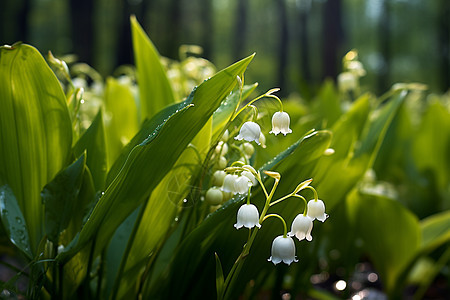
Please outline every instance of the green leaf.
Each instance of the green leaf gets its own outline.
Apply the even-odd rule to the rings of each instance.
[[[120,288],[118,296],[120,298],[124,297],[129,291],[128,289],[135,287],[135,282],[138,278],[140,274],[139,270],[152,255],[156,255],[157,247],[161,246],[161,242],[166,236],[174,223],[174,221],[181,208],[181,205],[190,204],[183,201],[192,187],[191,182],[192,177],[202,168],[202,163],[209,148],[211,136],[211,119],[191,142],[191,146],[182,153],[172,169],[166,175],[152,192],[147,202],[142,215],[137,220],[135,224],[138,228],[134,236],[129,231],[129,237],[130,250],[123,258],[124,268],[120,279]]]
[[[15,245],[30,259],[33,257],[31,251],[29,238],[27,224],[12,190],[8,185],[2,185],[0,188],[0,213],[2,222],[5,229],[11,242]]]
[[[430,216],[420,222],[421,227],[422,233],[421,252],[428,252],[450,241],[450,210],[448,210],[443,212]]]
[[[415,255],[420,245],[421,233],[417,217],[399,203],[395,201],[376,194],[369,194],[358,191],[354,191],[348,196],[347,205],[350,218],[355,222],[351,225],[356,228],[364,243],[364,249],[369,255],[379,273],[388,293],[393,293],[396,289],[396,283],[403,270]]]
[[[419,129],[415,137],[413,147],[414,160],[417,164],[417,168],[421,171],[427,170],[432,172],[435,176],[437,187],[441,190],[448,189],[450,178],[450,157],[449,153],[450,137],[450,113],[446,107],[435,98],[427,108]]]
[[[21,44],[16,44],[12,46],[0,46],[0,183],[9,185],[15,196],[28,226],[32,253],[36,253],[38,245],[43,236],[43,226],[44,210],[41,200],[40,193],[42,189],[69,161],[72,142],[72,132],[71,123],[65,97],[58,80],[38,51],[29,45]]]
[[[236,90],[230,95],[226,99],[218,109],[214,112],[213,117],[213,139],[216,140],[217,136],[221,131],[231,117],[236,108],[239,103],[240,97],[240,90]],[[245,100],[255,89],[259,85],[256,83],[252,85],[244,85],[242,93],[242,99]]]
[[[44,187],[42,193],[41,191],[42,200],[45,206],[45,232],[48,236],[49,240],[58,245],[58,239],[61,232],[66,229],[73,215],[74,210],[79,208],[77,205],[78,196],[80,191],[86,162],[86,157],[84,153],[79,159],[56,175],[56,177]]]
[[[155,114],[168,105],[174,103],[176,100],[164,69],[160,61],[160,57],[158,52],[153,44],[137,21],[134,15],[130,17],[132,33],[133,47],[137,70],[140,96],[140,102],[141,120],[148,119],[154,116]]]
[[[193,138],[209,120],[213,113],[217,109],[224,98],[230,93],[236,82],[236,76],[243,73],[253,57],[252,55],[223,70],[210,79],[203,83],[191,93],[188,104],[181,110],[170,116],[161,124],[143,141],[131,151],[123,167],[108,187],[94,209],[90,217],[80,233],[79,238],[68,250],[59,256],[63,261],[75,253],[95,235],[97,240],[96,245],[100,248],[104,247],[110,239],[114,232],[127,216],[139,206],[170,170],[186,147]]]
[[[107,158],[105,136],[103,122],[102,111],[100,110],[90,126],[78,140],[73,149],[75,157],[81,156],[86,151],[87,160],[86,162],[92,174],[95,190],[100,191],[104,189],[105,185],[107,166]]]
[[[217,295],[217,299],[220,300],[223,298],[224,288],[224,277],[221,263],[219,257],[217,253],[215,253],[216,267],[216,285]]]
[[[104,124],[105,129],[107,148],[108,167],[111,167],[124,148],[139,130],[138,121],[138,112],[133,94],[129,86],[121,83],[113,78],[107,78],[104,101],[105,125]]]

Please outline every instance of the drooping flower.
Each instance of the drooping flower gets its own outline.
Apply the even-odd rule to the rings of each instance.
[[[298,261],[295,256],[295,245],[293,239],[290,237],[284,237],[281,235],[274,239],[273,244],[272,242],[271,257],[267,260],[272,262],[276,265],[282,261],[289,266],[292,262],[296,262]]]
[[[239,176],[235,181],[235,192],[241,194],[246,194],[248,191],[250,186],[252,186],[252,182],[251,181],[248,177],[244,176]]]
[[[243,204],[239,209],[237,215],[237,223],[233,226],[237,229],[241,228],[243,226],[250,229],[256,226],[259,228],[262,226],[259,223],[259,214],[258,210],[255,205],[251,204]]]
[[[305,216],[302,214],[298,214],[300,215],[297,215],[292,224],[291,228],[291,232],[287,233],[291,237],[295,235],[298,239],[300,241],[306,238],[306,240],[311,241],[312,239],[311,233],[313,225],[313,221],[310,216]]]
[[[247,171],[243,171],[241,174],[241,176],[245,176],[246,177],[251,181],[251,185],[254,186],[258,185],[256,184],[258,183],[256,178],[255,177],[251,172]]]
[[[307,214],[312,220],[317,219],[322,222],[324,222],[328,217],[328,216],[325,212],[325,206],[322,200],[310,200],[308,203],[307,208],[308,206]]]
[[[249,121],[243,124],[240,130],[239,135],[234,138],[237,140],[243,140],[243,139],[249,142],[254,141],[259,145],[260,145],[260,141],[259,140],[261,132],[260,126],[257,123]]]
[[[224,179],[223,185],[222,187],[222,191],[227,192],[236,193],[235,186],[236,179],[239,177],[236,175],[231,174],[227,174]]]
[[[292,133],[292,131],[289,127],[290,123],[290,119],[289,115],[285,112],[279,112],[281,111],[274,113],[273,117],[272,118],[272,130],[268,133],[273,133],[276,135],[280,133],[284,134],[285,135],[289,133]]]

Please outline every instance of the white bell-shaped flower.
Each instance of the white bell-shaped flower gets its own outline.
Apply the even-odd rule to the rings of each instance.
[[[295,256],[295,243],[291,237],[283,237],[283,235],[279,235],[281,236],[276,237],[272,243],[271,256],[268,260],[272,262],[276,265],[282,261],[289,266],[292,262],[296,262],[298,261]]]
[[[235,192],[240,194],[244,194],[248,193],[249,188],[252,184],[251,180],[248,177],[244,176],[239,176],[235,181]]]
[[[339,74],[337,78],[338,84],[339,89],[343,92],[346,92],[354,90],[357,88],[358,84],[356,76],[353,73],[349,72],[344,72]]]
[[[262,226],[259,223],[259,214],[258,210],[256,206],[252,204],[243,204],[239,209],[237,215],[237,223],[233,226],[237,229],[238,229],[244,226],[245,227],[250,229],[256,226],[259,228]]]
[[[257,123],[249,121],[244,123],[241,128],[238,136],[235,137],[236,140],[243,140],[243,139],[249,142],[254,141],[259,145],[260,145],[260,141],[259,140],[261,132],[260,126]]]
[[[308,203],[307,208],[308,206],[307,214],[312,220],[317,219],[322,222],[324,222],[328,217],[328,216],[325,212],[325,206],[322,200],[310,200]]]
[[[223,185],[222,187],[222,191],[226,192],[230,192],[234,194],[236,193],[235,186],[236,179],[239,177],[237,175],[227,174],[224,179]]]
[[[289,127],[290,123],[290,119],[289,115],[285,112],[275,112],[272,118],[272,130],[268,133],[273,133],[276,135],[280,133],[284,134],[285,135],[289,133],[292,133],[292,131]]]
[[[311,233],[313,225],[313,221],[309,216],[305,216],[302,214],[298,214],[300,215],[297,215],[292,224],[291,228],[291,232],[288,233],[289,236],[293,236],[295,235],[298,239],[300,241],[306,238],[307,241],[311,241],[312,239]]]
[[[241,174],[241,176],[245,176],[246,177],[251,181],[251,185],[254,186],[258,185],[256,184],[258,183],[256,178],[255,177],[251,172],[247,171],[243,171]]]

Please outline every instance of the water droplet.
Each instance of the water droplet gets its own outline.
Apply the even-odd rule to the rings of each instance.
[[[83,99],[81,99],[80,103],[83,104],[85,103],[85,100]]]
[[[18,224],[22,224],[22,219],[20,217],[16,217],[15,219]]]
[[[183,199],[183,203],[187,203],[189,201],[187,199]]]
[[[178,216],[177,218],[176,216],[174,220],[176,221],[174,222],[176,222],[180,221],[179,220]]]

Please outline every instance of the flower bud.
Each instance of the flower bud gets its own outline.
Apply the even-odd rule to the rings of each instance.
[[[227,163],[228,163],[226,158],[224,156],[220,156],[219,160],[217,164],[217,167],[220,169],[225,169],[227,165]]]
[[[222,170],[218,170],[214,172],[213,177],[213,185],[218,186],[222,186],[224,182],[225,176],[227,175],[225,171]]]
[[[247,157],[251,157],[253,155],[255,150],[252,144],[248,143],[245,143],[241,146],[243,147],[243,151]]]
[[[217,205],[222,203],[223,197],[222,192],[219,188],[215,187],[211,187],[206,193],[205,199],[208,204],[213,205]]]

